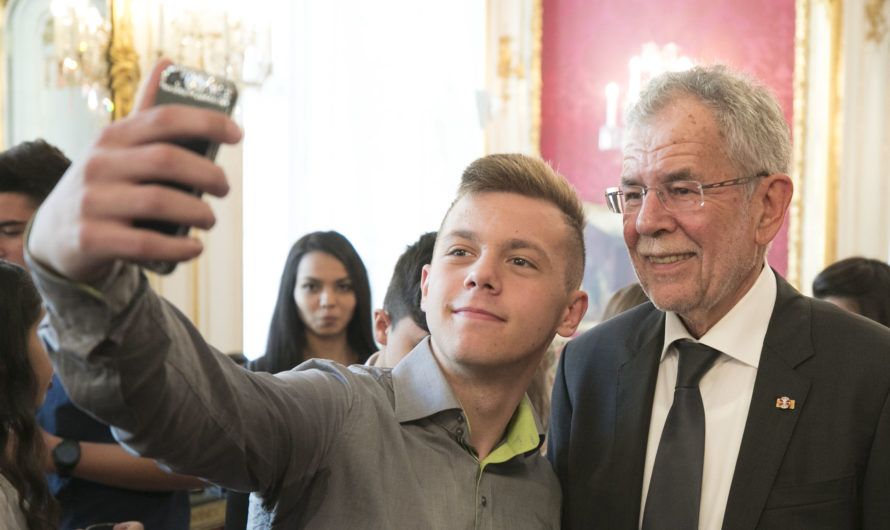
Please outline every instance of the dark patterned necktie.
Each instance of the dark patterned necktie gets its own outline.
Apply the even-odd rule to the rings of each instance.
[[[657,451],[649,486],[642,526],[642,530],[693,530],[698,528],[705,438],[705,416],[698,383],[721,353],[705,345],[686,340],[675,341],[679,354],[678,373],[673,402],[666,419]]]

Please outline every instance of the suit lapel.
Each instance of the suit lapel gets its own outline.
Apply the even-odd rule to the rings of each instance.
[[[653,309],[653,314],[643,322],[646,333],[639,335],[641,341],[627,344],[627,361],[619,367],[616,404],[615,449],[611,464],[612,470],[609,474],[614,480],[614,487],[611,493],[615,520],[610,522],[609,528],[636,528],[638,524],[645,457],[651,411],[664,333],[664,313]]]
[[[751,403],[731,486],[723,523],[723,530],[754,529],[763,511],[798,419],[805,405],[810,382],[795,371],[795,367],[812,355],[813,347],[809,341],[811,324],[805,308],[796,307],[804,298],[776,273],[778,288],[776,303],[765,339],[754,387]],[[795,401],[794,409],[781,409],[776,406],[777,398],[788,397]]]

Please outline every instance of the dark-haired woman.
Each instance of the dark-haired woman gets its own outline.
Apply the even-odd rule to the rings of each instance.
[[[36,410],[45,398],[54,371],[35,331],[42,314],[41,301],[26,272],[19,266],[0,260],[0,417],[2,424],[0,431],[0,519],[3,528],[36,530],[57,528],[58,521],[58,505],[50,493],[43,474],[44,444],[34,416]]]
[[[273,373],[291,369],[307,359],[313,358],[330,359],[345,365],[364,363],[376,349],[373,337],[369,280],[364,264],[352,245],[344,236],[334,231],[310,233],[300,238],[291,248],[282,274],[278,296],[269,331],[265,355],[250,364],[252,370]]]
[[[291,247],[281,278],[279,292],[270,327],[265,354],[248,365],[251,370],[274,373],[289,370],[306,360],[315,358],[332,360],[344,365],[363,364],[377,348],[373,338],[369,281],[364,264],[352,245],[344,236],[335,231],[311,232],[301,238]],[[245,528],[248,508],[247,495],[229,491],[227,498],[226,530]],[[258,498],[253,498],[251,511],[252,526],[261,527],[267,514],[261,509]]]

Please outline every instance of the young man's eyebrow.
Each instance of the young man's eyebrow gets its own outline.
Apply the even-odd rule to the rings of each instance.
[[[471,242],[476,242],[478,238],[475,232],[468,230],[457,229],[440,236],[441,239],[450,238],[458,238],[467,240]]]
[[[543,247],[531,241],[524,239],[516,238],[514,239],[510,239],[505,246],[509,250],[518,250],[529,249],[537,252],[543,255],[546,255],[546,252]]]

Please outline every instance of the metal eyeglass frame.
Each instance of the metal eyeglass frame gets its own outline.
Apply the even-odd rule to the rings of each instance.
[[[700,201],[696,204],[699,208],[704,205],[704,190],[718,188],[733,186],[744,184],[756,178],[764,178],[770,176],[770,173],[763,171],[758,174],[704,185],[697,181],[682,181],[696,184],[699,191]],[[623,206],[624,202],[621,198],[624,194],[620,187],[610,187],[605,190],[606,203],[611,212],[616,213],[625,214]],[[663,183],[656,186],[634,186],[640,188],[641,198],[645,199],[649,191],[653,190],[661,203],[667,211],[676,212],[672,208],[667,205],[664,198]]]

